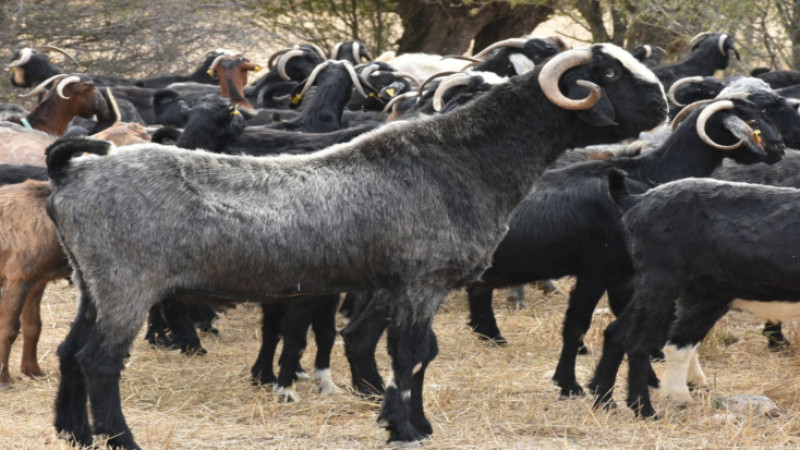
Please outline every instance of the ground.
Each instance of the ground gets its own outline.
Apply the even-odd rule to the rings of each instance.
[[[550,378],[558,358],[561,324],[571,279],[557,280],[561,292],[547,295],[527,289],[528,308],[519,311],[506,304],[504,290],[496,298],[499,325],[510,344],[500,348],[478,340],[467,328],[465,292],[453,292],[435,319],[441,353],[428,370],[424,395],[426,410],[435,434],[422,447],[431,449],[474,448],[751,448],[798,448],[800,444],[800,374],[795,342],[787,353],[769,353],[760,332],[761,321],[741,313],[731,313],[720,321],[700,349],[701,361],[712,385],[709,390],[694,393],[693,403],[684,411],[669,406],[655,393],[655,407],[666,416],[658,421],[638,421],[623,404],[615,412],[591,411],[589,398],[561,400]],[[219,320],[220,336],[201,336],[208,355],[188,357],[177,352],[151,349],[140,336],[121,378],[123,409],[139,444],[148,449],[383,448],[387,433],[375,425],[378,405],[358,398],[349,388],[349,372],[340,337],[335,345],[332,366],[333,380],[344,390],[327,396],[318,394],[309,380],[296,384],[302,402],[282,405],[271,391],[250,386],[249,370],[259,346],[260,307],[242,304]],[[42,304],[44,332],[38,349],[42,366],[49,376],[35,380],[19,377],[20,343],[15,344],[11,362],[14,390],[0,392],[0,449],[59,449],[69,447],[54,436],[52,411],[59,375],[55,349],[65,335],[78,303],[76,293],[65,281],[49,287]],[[713,409],[711,397],[740,394],[768,395],[783,411],[776,419],[741,413],[720,421],[721,412]],[[598,359],[604,326],[612,319],[601,309],[586,340],[591,354],[579,357],[578,379],[585,386]],[[382,343],[378,353],[383,375],[388,376],[388,358]],[[624,400],[624,366],[619,378],[616,400]],[[312,343],[302,361],[309,370],[315,350]],[[794,342],[794,331],[788,326],[788,338]]]

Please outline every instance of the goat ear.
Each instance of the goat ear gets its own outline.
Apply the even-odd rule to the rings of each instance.
[[[765,158],[768,156],[761,137],[762,133],[760,129],[756,128],[755,130],[740,118],[734,115],[727,115],[722,121],[724,126],[734,137],[743,141],[744,145],[748,147],[753,153]]]
[[[290,103],[289,106],[290,109],[295,109],[301,105],[304,96],[300,94],[303,90],[306,84],[306,81],[303,81],[296,86],[290,91],[289,96]]]
[[[610,126],[615,126],[619,124],[615,121],[616,117],[614,108],[607,96],[603,95],[597,103],[591,108],[587,110],[577,111],[578,117],[585,122],[591,125],[599,127]],[[589,89],[571,82],[567,83],[566,96],[572,99],[582,99],[587,97],[590,93]]]

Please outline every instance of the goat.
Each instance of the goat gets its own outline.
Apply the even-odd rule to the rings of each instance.
[[[662,54],[666,55],[666,51],[662,48],[648,44],[639,44],[631,51],[632,55],[648,67],[653,68],[661,65],[661,58]]]
[[[772,89],[776,89],[783,88],[800,84],[800,72],[792,70],[779,70],[777,71],[772,71],[761,74],[755,76],[769,84]]]
[[[725,87],[724,83],[715,77],[709,76],[692,76],[676,80],[670,87],[667,93],[667,97],[670,103],[670,117],[673,118],[678,114],[683,107],[693,102],[717,97]]]
[[[91,133],[96,133],[116,122],[120,116],[112,95],[103,95],[92,82],[80,75],[65,75],[61,74],[53,77],[41,83],[23,97],[33,96],[45,90],[47,85],[54,84],[45,96],[33,110],[24,118],[10,120],[30,128],[39,130],[52,135],[63,135],[71,121],[75,116],[88,117],[97,116],[97,122]]]
[[[330,55],[330,59],[335,60],[347,61],[354,65],[362,64],[365,61],[370,61],[373,59],[362,41],[356,39],[354,40],[343,41],[336,44],[331,50]]]
[[[301,44],[274,53],[270,58],[268,63],[269,73],[258,80],[251,86],[245,87],[245,95],[255,106],[266,108],[289,107],[288,94],[298,83],[306,79],[315,67],[327,59],[325,52],[317,46],[312,44]]]
[[[32,87],[56,75],[62,74],[63,70],[53,62],[47,52],[54,51],[61,53],[68,58],[74,63],[79,66],[81,64],[65,51],[57,47],[51,46],[42,46],[34,48],[26,47],[15,52],[12,56],[12,61],[6,65],[11,75],[10,81],[13,87]]]
[[[36,353],[39,336],[41,332],[40,303],[46,285],[51,281],[66,277],[71,273],[71,269],[60,247],[54,225],[45,212],[46,202],[51,192],[49,182],[29,180],[22,183],[0,187],[0,208],[2,244],[0,264],[3,283],[0,298],[0,389],[10,388],[11,382],[9,367],[9,353],[21,327],[23,336],[22,373],[35,378],[45,375],[38,364]]]
[[[697,358],[697,346],[714,324],[733,306],[768,320],[778,320],[798,317],[797,300],[800,296],[796,281],[800,268],[797,262],[793,230],[799,219],[795,207],[800,199],[800,191],[796,189],[705,179],[688,179],[666,184],[639,195],[632,195],[622,173],[611,172],[608,177],[611,196],[624,212],[622,219],[632,259],[637,272],[635,292],[631,305],[606,329],[603,353],[591,385],[596,394],[597,404],[610,401],[617,370],[626,352],[629,360],[629,387],[627,403],[640,417],[651,417],[656,414],[649,397],[646,374],[649,363],[646,356],[652,346],[665,343],[666,367],[660,389],[667,398],[682,404],[691,401],[687,382],[702,386],[707,383]],[[667,320],[674,310],[675,322]]]
[[[676,80],[690,76],[712,76],[716,70],[723,70],[727,68],[729,61],[729,52],[733,52],[737,59],[741,59],[738,52],[734,47],[732,38],[726,34],[705,32],[697,35],[688,43],[688,47],[692,49],[691,53],[681,61],[673,64],[658,66],[652,69],[664,86],[667,91]]]
[[[305,95],[312,86],[317,85],[316,93],[308,103],[299,117],[285,122],[278,122],[270,126],[271,128],[316,133],[330,132],[347,127],[347,122],[343,121],[343,113],[354,88],[363,97],[378,97],[378,91],[357,75],[352,65],[346,61],[339,61],[329,60],[317,66],[305,81],[296,86],[290,95],[292,107],[297,107],[302,103]],[[371,120],[370,116],[366,116],[366,120]]]
[[[235,105],[240,105],[245,108],[255,108],[245,96],[244,87],[247,83],[248,71],[258,72],[262,68],[239,54],[235,55],[223,55],[214,60],[209,70],[215,78],[219,80],[220,94],[224,97],[230,98]]]
[[[305,153],[321,149],[334,144],[348,141],[375,128],[377,123],[368,123],[329,133],[304,133],[247,126],[243,115],[228,100],[215,95],[207,97],[193,109],[188,122],[176,144],[179,147],[189,149],[203,149],[217,153],[240,154],[260,156],[284,152],[295,153]]]
[[[665,119],[667,107],[663,89],[655,76],[627,52],[611,44],[563,52],[535,70],[499,86],[467,106],[449,114],[395,122],[349,142],[307,155],[287,155],[271,158],[235,157],[142,144],[104,157],[70,159],[74,153],[107,153],[106,143],[77,138],[63,140],[48,148],[48,173],[54,188],[48,206],[74,270],[74,279],[82,294],[78,314],[58,352],[62,374],[56,405],[55,425],[60,435],[82,445],[91,444],[86,395],[91,406],[95,432],[110,436],[109,446],[138,448],[121,412],[118,381],[123,362],[149,307],[167,292],[184,297],[201,296],[210,301],[245,298],[268,302],[270,298],[366,289],[392,303],[387,340],[395,374],[393,383],[387,387],[378,421],[390,431],[390,442],[418,441],[434,431],[424,414],[422,396],[425,369],[438,352],[431,320],[448,291],[476,280],[491,263],[491,255],[506,231],[507,219],[545,167],[566,148],[593,143],[616,141],[657,125]],[[115,212],[121,206],[140,212],[133,217]],[[91,205],[93,214],[80,210]],[[113,190],[103,184],[113,180]]]

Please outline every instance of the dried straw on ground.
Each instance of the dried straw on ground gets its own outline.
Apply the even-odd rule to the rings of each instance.
[[[641,422],[623,405],[614,412],[592,412],[588,397],[561,402],[550,378],[558,357],[561,323],[571,279],[557,281],[562,292],[546,295],[527,289],[528,308],[520,311],[506,307],[502,290],[497,301],[500,326],[511,344],[497,348],[476,339],[466,328],[466,302],[464,292],[454,292],[436,317],[435,330],[439,338],[440,353],[429,369],[425,390],[425,407],[436,432],[423,448],[772,448],[796,448],[800,446],[800,375],[795,347],[783,354],[768,353],[759,320],[734,312],[722,319],[700,349],[701,359],[713,384],[710,390],[694,393],[694,403],[685,411],[670,407],[655,394],[655,406],[665,417],[657,422]],[[123,409],[139,443],[149,449],[383,448],[387,433],[375,426],[378,404],[360,399],[349,390],[349,373],[340,338],[334,348],[332,367],[334,380],[344,391],[326,397],[316,393],[310,381],[297,383],[301,403],[281,405],[271,391],[250,386],[249,369],[258,351],[260,308],[242,304],[220,320],[220,337],[202,336],[209,355],[189,358],[176,352],[152,349],[140,338],[122,376]],[[14,346],[12,372],[16,377],[15,390],[0,392],[0,449],[60,449],[69,447],[56,439],[52,424],[52,408],[59,375],[55,349],[65,335],[77,305],[75,290],[62,281],[49,288],[42,305],[44,328],[39,350],[42,366],[50,376],[36,380],[19,378],[20,344]],[[712,408],[711,396],[768,395],[784,412],[777,418],[725,414]],[[600,354],[602,330],[611,318],[599,313],[586,340],[592,354],[579,357],[578,380],[585,385]],[[381,344],[378,357],[384,376],[388,375],[388,358]],[[624,400],[624,367],[620,374],[616,400]],[[310,369],[314,348],[311,344],[302,362]],[[787,336],[795,339],[790,325]]]

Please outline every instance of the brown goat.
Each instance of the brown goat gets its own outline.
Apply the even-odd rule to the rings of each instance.
[[[20,127],[8,124],[0,124],[0,163],[27,164],[45,166],[45,148],[56,140],[56,137],[34,130],[27,130]],[[121,146],[150,141],[150,136],[142,126],[138,124],[125,122],[116,122],[118,123],[90,137],[111,141],[117,146]]]
[[[49,282],[66,277],[71,273],[71,269],[60,245],[55,227],[46,212],[46,202],[51,192],[50,182],[29,180],[23,183],[0,187],[0,266],[0,274],[2,281],[2,293],[0,297],[0,389],[10,388],[9,358],[11,347],[22,327],[23,345],[21,372],[25,375],[36,377],[45,375],[37,362],[37,346],[41,330],[40,305],[44,289]]]
[[[246,85],[249,71],[253,71],[257,72],[262,68],[240,55],[222,55],[213,62],[209,72],[219,80],[220,94],[224,97],[230,98],[233,104],[244,108],[255,109],[251,103],[246,98],[244,92],[244,86]]]

